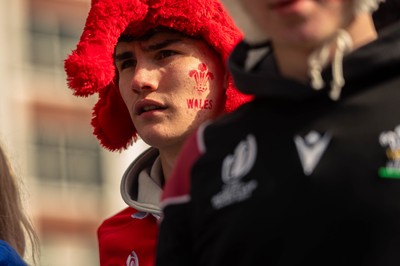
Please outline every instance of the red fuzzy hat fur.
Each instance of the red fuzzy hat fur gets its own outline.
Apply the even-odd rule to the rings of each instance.
[[[158,26],[168,27],[194,37],[201,37],[220,54],[225,63],[235,44],[242,38],[242,34],[217,0],[92,0],[91,6],[82,35],[76,49],[71,53],[65,61],[65,69],[67,76],[68,86],[74,90],[74,95],[85,97],[99,92],[99,99],[93,108],[92,119],[93,133],[99,140],[102,146],[112,151],[125,149],[137,139],[137,132],[119,92],[116,71],[113,58],[114,49],[121,34],[125,32],[135,36],[140,36],[148,30]],[[236,91],[231,78],[226,94],[227,98],[224,111],[230,112],[251,98]]]

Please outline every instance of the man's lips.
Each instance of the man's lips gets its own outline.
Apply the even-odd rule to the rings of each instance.
[[[166,107],[162,104],[156,101],[145,99],[144,99],[137,102],[134,107],[135,113],[138,115],[140,115],[146,112],[156,110],[165,109]]]

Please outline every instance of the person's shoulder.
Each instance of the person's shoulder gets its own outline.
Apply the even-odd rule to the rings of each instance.
[[[381,3],[377,11],[376,10],[373,14],[374,23],[378,31],[379,31],[389,25],[394,23],[398,21],[400,21],[400,0],[388,0],[382,3]]]
[[[16,251],[10,244],[3,240],[0,240],[0,266],[7,266],[11,265],[16,266],[27,266],[27,265]]]
[[[226,113],[216,118],[215,120],[211,121],[205,125],[203,131],[200,133],[202,134],[216,131],[222,133],[223,135],[226,131],[223,130],[230,130],[237,127],[240,123],[244,122],[249,121],[254,114],[254,108],[258,101],[258,99],[254,99],[242,105],[232,112]]]
[[[102,240],[103,239],[109,239],[109,236],[116,236],[118,232],[130,232],[136,230],[134,226],[131,227],[126,225],[132,225],[132,221],[133,222],[137,220],[141,220],[149,214],[149,213],[140,211],[132,207],[128,206],[120,211],[104,220],[100,225],[97,230],[98,238]]]

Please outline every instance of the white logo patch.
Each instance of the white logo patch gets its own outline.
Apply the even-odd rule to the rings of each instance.
[[[329,144],[331,139],[331,135],[327,132],[322,138],[319,133],[315,131],[311,131],[306,135],[304,139],[297,134],[294,139],[303,169],[304,174],[308,176],[311,175],[322,156]]]
[[[141,212],[139,211],[135,213],[130,216],[134,219],[143,219],[147,217],[149,213],[145,212]]]
[[[241,182],[241,178],[245,176],[252,168],[255,162],[257,154],[257,146],[255,137],[252,135],[248,135],[246,139],[240,142],[236,147],[233,155],[229,155],[223,160],[221,177],[224,184],[222,187],[222,191],[214,196],[210,201],[215,209],[219,209],[233,203],[243,201],[251,196],[252,191],[257,187],[257,181],[253,180],[246,183]]]
[[[139,262],[137,254],[136,255],[135,251],[132,251],[130,255],[128,257],[126,261],[126,266],[139,266]]]
[[[392,131],[386,131],[381,133],[379,137],[380,144],[384,147],[386,147],[386,155],[388,159],[387,163],[386,163],[385,167],[381,167],[379,170],[379,176],[386,178],[393,178],[400,179],[400,124]]]

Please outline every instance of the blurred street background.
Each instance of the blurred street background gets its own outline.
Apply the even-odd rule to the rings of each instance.
[[[107,151],[100,147],[90,125],[91,109],[97,100],[97,95],[87,98],[79,98],[72,95],[72,90],[67,88],[63,66],[65,58],[75,47],[82,32],[90,5],[90,0],[0,0],[0,145],[3,145],[10,158],[14,170],[22,181],[23,199],[25,207],[32,220],[40,238],[41,249],[40,266],[98,266],[98,257],[96,231],[101,222],[124,207],[119,190],[119,186],[122,175],[129,163],[147,146],[140,141],[128,150],[121,153]]]
[[[22,180],[23,198],[26,209],[33,221],[40,238],[41,248],[40,266],[98,266],[96,229],[103,219],[113,214],[125,205],[119,193],[120,180],[124,170],[133,158],[146,146],[142,142],[123,153],[111,153],[101,148],[92,133],[90,122],[92,105],[97,101],[97,95],[90,98],[79,98],[72,95],[72,90],[67,88],[63,66],[65,57],[74,49],[82,31],[90,5],[90,0],[0,0],[0,142],[4,147],[9,156],[15,172]]]

